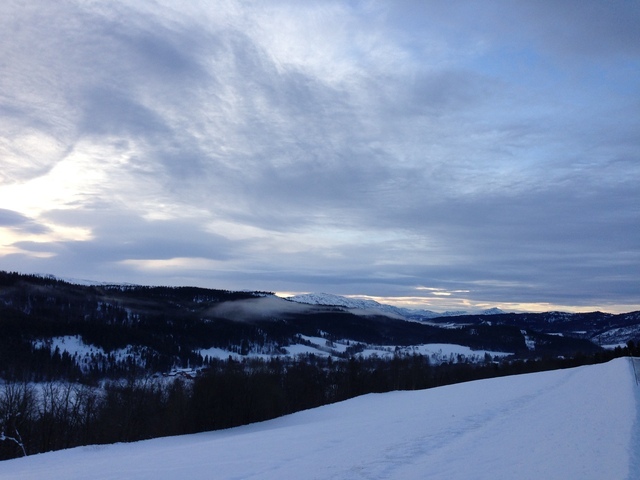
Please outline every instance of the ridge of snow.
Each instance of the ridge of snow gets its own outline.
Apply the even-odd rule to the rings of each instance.
[[[412,309],[383,304],[373,300],[352,298],[326,293],[307,293],[288,297],[288,300],[300,303],[315,305],[338,306],[351,309],[366,310],[373,310],[384,314],[399,315],[406,319],[427,319],[439,317],[465,315],[473,313],[466,311],[456,311],[436,312],[424,309]],[[505,313],[498,308],[491,308],[474,313],[481,315],[491,315]]]
[[[333,294],[323,293],[309,293],[288,297],[288,299],[299,303],[303,303],[315,305],[340,306],[348,308],[360,308],[364,309],[371,308],[381,308],[383,305],[373,300],[354,299]]]

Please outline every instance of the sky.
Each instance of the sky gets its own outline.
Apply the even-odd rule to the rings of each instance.
[[[88,280],[270,291],[285,294],[321,292],[370,298],[388,303],[438,311],[498,307],[509,310],[630,311],[640,309],[640,2],[627,0],[503,1],[164,1],[5,1],[0,16],[0,269]]]

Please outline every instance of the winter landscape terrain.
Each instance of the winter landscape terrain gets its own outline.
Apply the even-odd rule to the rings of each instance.
[[[640,355],[640,313],[510,313],[494,310],[438,316],[432,312],[402,309],[369,301],[318,293],[284,300],[268,292],[214,290],[205,288],[72,283],[50,276],[0,273],[0,478],[173,478],[184,475],[197,478],[632,478],[637,469],[638,391],[627,357]]]
[[[7,348],[0,350],[0,369],[6,373],[26,370],[33,373],[29,360],[39,355],[41,364],[49,363],[52,356],[61,364],[56,369],[74,377],[91,374],[95,378],[104,376],[106,370],[140,368],[149,373],[167,371],[173,366],[201,366],[211,359],[287,356],[306,354],[347,358],[353,355],[390,357],[396,353],[428,355],[434,364],[452,357],[469,359],[510,355],[521,358],[595,353],[603,347],[624,346],[627,342],[640,340],[640,311],[616,315],[600,312],[577,314],[551,312],[534,314],[502,312],[494,309],[474,314],[462,312],[437,314],[428,311],[403,309],[371,301],[321,294],[299,296],[286,300],[264,292],[235,292],[189,287],[174,288],[100,284],[86,285],[74,284],[47,276],[32,276],[0,272],[0,313],[7,336],[1,340]]]
[[[286,478],[343,479],[640,479],[640,391],[632,362],[626,357],[603,364],[478,381],[419,391],[372,394],[263,422],[220,431],[150,440],[135,443],[82,447],[0,462],[0,479],[154,479],[282,479]]]
[[[0,479],[489,479],[640,479],[640,80],[640,0],[504,1],[356,1],[4,0],[0,12]]]

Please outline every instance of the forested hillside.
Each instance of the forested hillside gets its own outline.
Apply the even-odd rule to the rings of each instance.
[[[323,337],[328,341],[347,340],[354,348],[344,352],[332,351],[334,357],[347,358],[364,345],[402,346],[439,343],[463,345],[475,350],[507,352],[518,358],[596,353],[600,348],[587,339],[568,336],[550,335],[530,324],[478,321],[461,317],[455,328],[446,328],[379,315],[361,315],[340,307],[300,305],[273,296],[265,292],[235,292],[189,287],[157,287],[122,285],[75,285],[55,278],[0,272],[0,324],[3,334],[0,340],[0,376],[9,379],[45,380],[58,378],[96,380],[103,378],[117,378],[128,373],[137,375],[168,372],[173,368],[206,366],[211,359],[201,353],[212,348],[239,354],[282,355],[287,346],[301,343],[301,336]],[[56,340],[71,337],[92,349],[90,354],[79,359],[78,352],[65,351]]]
[[[476,379],[599,362],[638,351],[633,341],[613,349],[604,349],[587,339],[535,330],[528,317],[492,316],[492,321],[464,317],[428,324],[382,315],[371,315],[339,307],[295,304],[265,292],[236,292],[189,287],[154,287],[127,285],[77,285],[54,278],[0,272],[0,455],[2,459],[85,444],[120,442],[224,428],[258,421],[368,393],[427,388]]]

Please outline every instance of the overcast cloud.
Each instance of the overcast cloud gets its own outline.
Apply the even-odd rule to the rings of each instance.
[[[625,1],[452,2],[232,1],[225,2],[7,1],[0,12],[0,269],[84,279],[286,292],[325,292],[376,297],[389,302],[439,310],[463,308],[640,310],[640,3]]]

